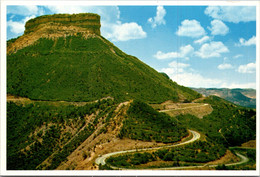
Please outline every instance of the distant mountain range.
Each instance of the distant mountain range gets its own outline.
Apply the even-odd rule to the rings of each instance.
[[[194,90],[204,95],[205,96],[213,95],[218,96],[232,102],[241,106],[253,108],[256,108],[256,90],[254,89],[237,89],[219,88],[191,88]]]

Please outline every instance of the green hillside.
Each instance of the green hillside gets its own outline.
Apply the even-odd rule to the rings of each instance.
[[[98,170],[106,167],[94,161],[108,153],[130,150],[137,151],[132,154],[125,154],[107,159],[108,164],[121,167],[140,168],[149,163],[145,168],[181,166],[189,166],[195,164],[203,165],[208,162],[222,159],[227,153],[228,147],[239,146],[247,141],[256,139],[256,109],[242,107],[216,96],[203,97],[200,93],[189,88],[179,85],[171,80],[167,74],[158,72],[133,56],[126,54],[100,35],[99,26],[99,16],[94,14],[62,15],[38,17],[34,20],[30,20],[26,27],[26,33],[18,38],[7,41],[7,163],[7,170]],[[250,101],[249,97],[253,97],[251,92],[240,92],[234,89],[232,96],[245,102]],[[158,148],[146,153],[137,150],[154,147]],[[196,114],[189,115],[194,112],[203,113],[203,117]],[[178,114],[168,115],[170,111],[178,112]],[[237,156],[231,152],[231,161]],[[170,149],[166,145],[175,144]]]
[[[71,36],[64,38],[51,39],[41,38],[34,44],[17,51],[7,56],[7,93],[26,97],[36,100],[57,100],[80,101],[90,101],[109,96],[113,97],[117,100],[121,101],[135,98],[150,102],[161,102],[168,100],[179,101],[181,96],[188,100],[192,100],[201,96],[200,94],[188,88],[180,86],[170,80],[136,58],[124,53],[107,40],[100,36],[91,37],[86,39],[80,35],[75,36]]]
[[[220,144],[224,144],[227,146],[238,146],[247,141],[256,139],[256,112],[254,109],[241,107],[234,104],[221,98],[214,96],[209,96],[201,102],[210,104],[213,108],[213,112],[202,119],[198,119],[197,117],[190,115],[181,115],[176,117],[176,119],[188,127],[199,131],[204,133],[208,138]]]
[[[179,141],[184,137],[188,135],[187,130],[175,120],[168,115],[164,113],[160,113],[158,112],[148,105],[142,102],[133,100],[134,101],[129,108],[127,112],[128,114],[127,119],[124,120],[122,128],[120,132],[120,137],[127,137],[132,139],[148,141],[154,141],[166,143],[173,143]]]

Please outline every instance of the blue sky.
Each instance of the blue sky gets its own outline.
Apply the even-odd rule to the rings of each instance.
[[[101,34],[126,53],[135,56],[158,71],[167,73],[171,79],[179,84],[190,87],[223,88],[256,88],[256,8],[253,6],[38,6],[33,5],[29,6],[7,6],[7,40],[22,35],[24,30],[24,25],[27,20],[46,14],[65,13],[81,13],[86,12],[98,13],[101,17]]]

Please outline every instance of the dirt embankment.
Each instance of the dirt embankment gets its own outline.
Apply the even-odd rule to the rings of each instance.
[[[177,116],[181,114],[190,114],[195,116],[199,118],[203,118],[205,116],[209,114],[213,111],[213,109],[210,104],[202,103],[174,103],[170,101],[168,101],[161,104],[158,104],[150,105],[156,109],[160,112],[164,112],[170,115],[171,116]]]
[[[138,149],[146,147],[151,147],[164,145],[163,143],[149,142],[138,141],[127,139],[119,139],[117,136],[120,131],[124,117],[129,106],[129,102],[124,102],[126,103],[121,104],[116,108],[115,113],[116,111],[116,116],[112,119],[107,127],[107,133],[100,133],[102,129],[105,125],[102,120],[100,122],[97,127],[96,131],[88,138],[72,153],[67,157],[68,161],[61,164],[57,169],[60,170],[70,169],[79,170],[97,170],[98,166],[95,163],[95,159],[100,155],[112,152],[137,148]]]

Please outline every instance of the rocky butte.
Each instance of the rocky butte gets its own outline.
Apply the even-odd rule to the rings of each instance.
[[[92,35],[100,35],[100,26],[101,28],[100,20],[100,16],[96,14],[90,13],[82,13],[80,14],[63,14],[47,15],[38,17],[30,20],[26,22],[25,27],[24,35],[18,38],[15,42],[8,45],[7,49],[7,53],[9,54],[28,46],[32,44],[40,38],[54,38],[71,36],[80,34],[86,38]]]
[[[28,21],[25,26],[25,31],[23,35],[7,42],[8,94],[23,96],[32,99],[43,100],[92,101],[109,96],[122,101],[133,99],[142,99],[151,102],[162,102],[168,100],[179,101],[192,100],[201,96],[197,92],[179,85],[147,65],[135,57],[127,54],[122,51],[109,41],[101,36],[100,29],[101,27],[99,15],[90,13],[83,13],[79,14],[63,14],[47,15],[35,18]]]

